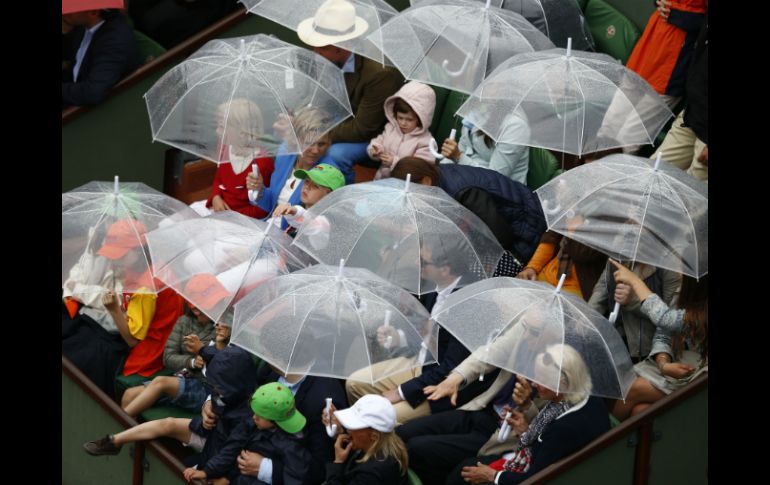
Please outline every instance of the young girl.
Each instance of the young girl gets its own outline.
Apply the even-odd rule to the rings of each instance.
[[[435,107],[435,93],[431,87],[418,82],[412,81],[407,83],[392,96],[386,99],[384,106],[385,115],[388,121],[382,134],[373,139],[367,148],[367,152],[372,160],[381,160],[382,164],[375,175],[375,179],[386,178],[399,159],[409,156],[414,156],[430,161],[434,160],[429,148],[432,137],[428,129],[432,120]]]
[[[204,206],[214,212],[232,210],[251,217],[261,218],[268,214],[259,207],[250,204],[246,184],[246,176],[252,172],[251,163],[256,163],[262,180],[269,186],[274,166],[272,158],[268,157],[258,143],[258,139],[263,133],[263,120],[259,107],[248,99],[234,99],[227,105],[222,105],[219,110],[220,120],[217,129],[217,136],[221,139],[222,147],[221,162],[216,171],[212,187],[212,193]],[[192,206],[202,215],[206,215],[201,207]]]

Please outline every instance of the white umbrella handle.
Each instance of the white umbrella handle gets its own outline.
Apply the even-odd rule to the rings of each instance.
[[[454,71],[448,70],[449,60],[445,58],[442,63],[442,68],[444,69],[448,76],[455,78],[461,76],[465,71],[470,61],[470,54],[466,54],[466,56],[459,70]]]
[[[250,189],[252,190],[248,190],[248,199],[253,202],[259,199],[260,191],[257,189]],[[255,177],[259,178],[260,176],[256,163],[252,163],[252,171],[255,176]]]
[[[385,315],[385,319],[384,324],[383,326],[387,328],[390,327],[391,310],[386,310]],[[391,345],[392,347],[393,337],[390,335],[388,335],[387,339],[383,346],[384,346],[385,349],[390,349]]]
[[[330,425],[326,425],[326,430],[327,434],[330,438],[334,438],[336,436],[337,428],[336,424],[331,424],[332,420],[331,409],[332,402],[332,398],[328,397],[330,398],[325,398],[326,404],[326,410]]]
[[[620,308],[620,304],[617,302],[615,302],[615,305],[613,310],[610,314],[608,318],[609,322],[613,324],[614,324],[616,320],[619,313]]]
[[[437,143],[435,138],[431,138],[431,140],[428,147],[430,152],[433,157],[440,161],[444,159],[443,155],[439,151]],[[456,135],[456,129],[452,128],[450,132],[449,138],[454,140]]]
[[[506,414],[502,424],[498,433],[497,442],[503,442],[507,439],[509,435],[512,427],[508,424],[507,419],[511,416],[511,412],[509,410]]]

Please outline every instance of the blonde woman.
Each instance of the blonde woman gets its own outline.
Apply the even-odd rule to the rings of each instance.
[[[352,407],[338,411],[333,411],[334,416],[333,420],[337,426],[339,432],[335,444],[335,461],[327,464],[326,485],[366,485],[370,484],[391,485],[407,485],[408,456],[405,444],[393,431],[396,424],[396,412],[389,400],[379,395],[369,394],[360,398]],[[323,422],[328,425],[328,418],[324,412]]]
[[[324,110],[316,107],[307,107],[298,111],[293,118],[292,123],[298,139],[307,147],[300,155],[285,153],[289,147],[282,146],[279,150],[275,163],[275,170],[264,189],[260,180],[251,173],[247,178],[247,185],[249,190],[260,189],[259,198],[251,203],[266,214],[271,213],[277,205],[286,204],[293,206],[299,205],[304,181],[297,178],[294,174],[296,170],[303,170],[308,171],[320,163],[326,163],[338,167],[326,154],[331,143],[331,139],[328,133],[320,134],[322,127],[329,125],[328,116]],[[283,229],[287,229],[288,224],[284,218],[276,218],[275,223]]]

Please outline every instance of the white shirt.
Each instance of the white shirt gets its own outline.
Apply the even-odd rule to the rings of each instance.
[[[287,179],[277,199],[276,204],[277,205],[284,203],[288,203],[291,196],[294,192],[297,186],[299,180],[293,174],[294,170],[292,169],[291,173]],[[276,218],[275,222],[280,228],[280,218]]]
[[[102,25],[105,21],[103,20],[92,27],[86,30],[76,55],[76,62],[73,68],[73,82],[77,82],[79,71],[88,48],[95,33]]]
[[[353,53],[352,52],[350,56],[347,60],[343,65],[341,69],[343,73],[354,73],[355,71],[355,57]]]

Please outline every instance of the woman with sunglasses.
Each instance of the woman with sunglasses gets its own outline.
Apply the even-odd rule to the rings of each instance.
[[[508,422],[519,435],[519,446],[513,451],[502,456],[485,456],[469,458],[462,463],[447,479],[446,484],[483,483],[494,483],[498,485],[518,484],[560,459],[578,450],[609,429],[608,413],[603,399],[591,396],[592,382],[588,369],[583,359],[573,347],[565,344],[556,344],[550,346],[536,357],[534,372],[537,379],[531,384],[541,398],[550,401],[529,424],[522,413],[514,410]],[[546,386],[539,382],[554,383]]]

